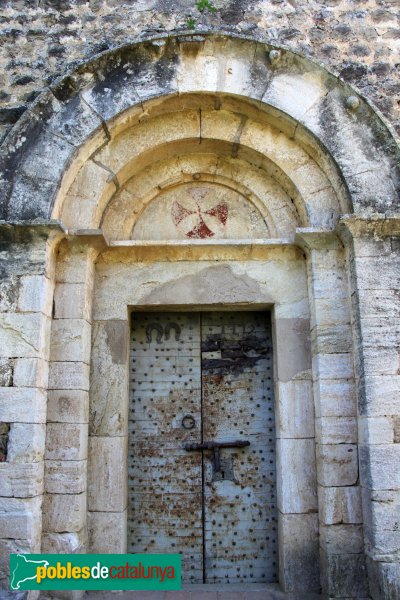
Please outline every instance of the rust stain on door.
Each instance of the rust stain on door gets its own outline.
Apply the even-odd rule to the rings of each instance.
[[[138,313],[133,316],[131,356],[131,393],[129,435],[129,552],[180,552],[183,556],[183,582],[268,582],[277,581],[277,524],[275,458],[275,436],[273,398],[271,339],[269,315],[261,312],[212,312],[206,313]]]

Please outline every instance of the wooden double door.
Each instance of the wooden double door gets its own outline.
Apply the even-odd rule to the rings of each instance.
[[[269,314],[264,312],[236,312],[152,313],[136,312],[132,317],[131,362],[131,388],[129,414],[129,464],[128,553],[181,553],[183,583],[276,582],[278,570],[274,408],[273,395],[271,338]]]

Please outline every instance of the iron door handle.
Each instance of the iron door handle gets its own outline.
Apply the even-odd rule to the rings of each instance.
[[[230,442],[209,442],[186,444],[184,445],[184,449],[188,451],[213,450],[213,460],[214,472],[221,472],[220,451],[221,448],[243,448],[249,446],[251,442],[244,440],[238,440]]]

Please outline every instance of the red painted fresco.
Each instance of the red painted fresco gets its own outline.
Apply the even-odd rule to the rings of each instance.
[[[216,233],[210,228],[212,224],[204,222],[207,216],[216,218],[224,227],[228,219],[228,205],[224,202],[217,205],[211,209],[205,211],[201,208],[200,203],[208,194],[210,190],[206,188],[190,188],[188,192],[195,202],[194,210],[189,210],[175,200],[171,209],[171,216],[175,226],[177,226],[193,215],[197,215],[197,223],[184,234],[191,239],[203,239],[213,237]],[[191,226],[194,220],[190,220]]]

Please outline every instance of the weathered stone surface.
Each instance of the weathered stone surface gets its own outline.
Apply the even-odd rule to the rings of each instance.
[[[321,552],[322,570],[322,585],[331,598],[348,598],[349,596],[353,598],[367,598],[369,594],[365,559],[364,555],[350,554],[341,553],[337,555],[330,555],[323,551]]]
[[[86,478],[87,464],[87,460],[70,460],[66,461],[58,460],[45,460],[45,491],[49,493],[60,494],[79,494],[85,491],[87,486]]]
[[[373,348],[363,347],[362,354],[362,360],[364,372],[367,374],[369,373],[377,375],[397,375],[400,367],[400,357],[397,347],[389,348],[375,347]]]
[[[373,600],[380,600],[384,598],[388,600],[398,600],[400,593],[400,565],[398,562],[392,563],[374,561],[367,557],[367,563],[370,586],[370,590]]]
[[[360,304],[361,314],[364,314],[372,318],[386,317],[391,319],[400,317],[400,307],[398,301],[397,290],[389,288],[390,289],[376,289],[366,290],[358,289],[357,294]]]
[[[46,322],[46,318],[38,314],[22,314],[4,313],[0,315],[0,357],[42,357],[45,346],[45,338],[48,326]]]
[[[357,421],[356,417],[322,417],[315,420],[316,442],[322,444],[326,444],[357,443],[358,434],[357,433]]]
[[[366,551],[370,557],[378,561],[398,561],[400,557],[400,531],[396,530],[385,530],[380,527],[372,528],[364,526]]]
[[[85,163],[74,181],[65,198],[62,216],[63,223],[68,227],[76,227],[76,216],[79,214],[80,223],[82,228],[95,228],[99,227],[102,216],[101,212],[102,206],[99,200],[102,196],[111,196],[116,192],[117,188],[113,177],[109,170],[100,163],[90,160]]]
[[[54,390],[67,390],[65,389],[89,391],[89,367],[87,364],[80,362],[51,362],[49,366],[49,389]]]
[[[279,538],[290,539],[290,544],[280,544],[280,551],[279,559],[280,569],[280,580],[285,591],[294,591],[298,592],[305,591],[319,591],[320,587],[318,563],[318,540],[317,536],[318,528],[318,518],[317,514],[297,515],[280,515],[279,522]]]
[[[381,375],[366,374],[360,384],[360,412],[363,416],[370,417],[393,415],[397,415],[399,411],[398,400],[398,396],[400,388],[400,375]]]
[[[278,319],[275,321],[276,335],[280,342],[277,349],[277,376],[279,380],[285,382],[302,372],[311,368],[310,341],[310,328],[309,321],[305,319]]]
[[[400,444],[387,444],[383,445],[368,446],[360,445],[360,472],[361,484],[365,487],[376,490],[400,490],[400,472],[399,468],[400,460]]]
[[[13,423],[10,428],[7,459],[11,463],[31,463],[43,461],[45,443],[46,429],[45,424],[21,423]]]
[[[357,446],[353,444],[317,444],[316,448],[317,458],[317,469],[318,483],[322,486],[351,486],[357,483],[358,477],[358,457]]]
[[[19,281],[18,277],[13,276],[9,276],[8,278],[0,282],[0,312],[12,312],[16,310],[19,290]]]
[[[278,382],[277,387],[276,415],[278,436],[284,438],[311,438],[315,436],[314,427],[314,411],[312,389],[312,382],[309,380],[295,380],[288,382]]]
[[[125,511],[120,513],[100,512],[88,512],[88,545],[90,553],[125,553],[127,540],[127,513]]]
[[[44,462],[16,464],[12,464],[8,462],[4,462],[0,464],[0,496],[10,496],[24,498],[39,496],[42,492],[43,488]]]
[[[277,439],[277,478],[278,508],[283,513],[306,513],[317,509],[316,477],[315,462],[315,444],[313,439]]]
[[[83,530],[79,532],[65,533],[44,533],[42,540],[42,553],[69,554],[81,553],[85,551],[85,535]]]
[[[67,244],[61,244],[59,252],[59,260],[57,264],[56,279],[58,283],[66,283],[85,284],[90,287],[93,283],[93,260],[97,253],[92,249],[84,246],[71,249]]]
[[[398,346],[400,339],[400,328],[398,322],[398,318],[388,323],[388,318],[383,315],[376,317],[364,317],[360,319],[360,323],[363,346],[367,348],[392,348]]]
[[[88,423],[89,417],[89,397],[88,393],[80,390],[52,390],[48,392],[47,419],[49,422],[62,423]]]
[[[86,519],[86,493],[76,495],[72,494],[65,495],[61,494],[45,494],[43,502],[43,531],[52,533],[57,532],[79,532],[84,526]]]
[[[53,285],[47,277],[36,275],[27,275],[20,278],[20,287],[18,301],[18,312],[40,312],[48,316],[51,316],[52,308]]]
[[[88,503],[89,511],[108,512],[121,512],[126,509],[127,487],[127,476],[125,459],[124,459],[127,449],[127,437],[89,437],[89,461],[90,467],[88,473]],[[95,459],[99,456],[102,457],[100,461]]]
[[[348,524],[337,524],[333,525],[323,525],[320,529],[320,545],[326,553],[330,555],[347,554],[362,554],[364,545],[363,530],[362,525]]]
[[[354,376],[352,355],[349,353],[343,353],[339,354],[318,354],[313,357],[313,372],[315,379],[325,379],[329,380],[342,379],[350,379]]]
[[[356,391],[354,382],[350,380],[331,380],[326,379],[316,382],[314,385],[315,409],[316,417],[347,417],[355,416],[357,411],[356,406]]]
[[[91,369],[90,406],[91,420],[90,433],[96,435],[126,435],[127,427],[126,417],[127,413],[127,370],[125,366],[128,348],[128,323],[124,321],[107,321],[105,322],[94,322],[93,327],[93,351]]]
[[[55,362],[83,362],[89,365],[90,357],[90,352],[91,330],[90,325],[86,320],[80,319],[57,319],[52,322],[51,345],[51,359]]]
[[[32,423],[44,423],[46,420],[46,396],[42,391],[30,388],[0,388],[0,411],[3,420],[9,422]]]
[[[8,578],[9,574],[10,560],[9,555],[21,553],[24,554],[35,553],[40,551],[40,539],[38,544],[31,544],[29,540],[21,539],[23,540],[15,539],[0,539],[0,546],[3,550],[0,554],[0,581]],[[4,591],[9,587],[8,581],[6,586],[0,586],[1,594],[8,593]],[[10,595],[10,599],[16,597]],[[15,592],[10,592],[10,594],[15,594]],[[19,600],[17,595],[17,600]]]
[[[13,366],[9,360],[5,359],[0,359],[0,387],[9,387],[13,385]]]
[[[267,260],[236,262],[234,266],[201,259],[194,262],[171,262],[166,270],[164,260],[148,264],[146,269],[140,268],[122,255],[118,271],[115,271],[115,256],[102,255],[102,262],[97,263],[97,279],[98,283],[93,300],[93,319],[98,320],[126,320],[126,307],[138,305],[179,305],[249,303],[277,303],[276,312],[285,319],[299,319],[298,326],[303,325],[308,315],[307,285],[304,262],[295,255],[288,256],[280,250]],[[297,332],[299,344],[304,343],[303,331],[301,327]],[[281,267],[281,261],[290,258],[283,274]],[[292,336],[296,335],[295,323],[291,322],[294,329]],[[281,354],[287,347],[284,343]],[[114,293],[118,288],[118,296]],[[165,248],[162,253],[165,258]],[[308,359],[303,362],[308,365]]]
[[[45,457],[49,460],[64,460],[79,461],[87,458],[87,451],[88,429],[87,424],[55,423],[48,423],[47,428]]]
[[[24,540],[31,540],[31,543],[35,543],[40,537],[41,525],[41,515],[40,511],[41,505],[41,496],[32,498],[0,498],[0,531],[3,538],[19,539]]]
[[[84,319],[90,321],[91,315],[91,304],[90,291],[85,283],[57,283],[54,295],[54,317],[57,319]]]
[[[48,363],[45,359],[31,358],[19,358],[15,360],[14,373],[14,385],[17,387],[28,387],[35,388],[33,387],[45,388],[47,387],[48,377]]]
[[[351,346],[352,342],[352,330],[350,324],[334,324],[332,323],[327,325],[317,325],[312,328],[311,335],[312,346],[314,354],[342,354],[347,352]]]
[[[361,502],[361,489],[357,486],[347,486],[345,487],[320,487],[318,491],[320,501],[319,504],[319,516],[321,523],[328,525],[339,524],[344,523],[361,524],[363,520]]]
[[[371,290],[382,289],[399,289],[400,283],[400,259],[398,255],[393,255],[388,257],[380,255],[375,257],[374,256],[355,258],[353,262],[357,277],[357,287],[362,290],[373,289]]]
[[[374,417],[372,418],[360,418],[358,422],[359,439],[359,443],[367,445],[370,444],[391,444],[394,440],[394,423],[392,417]]]

